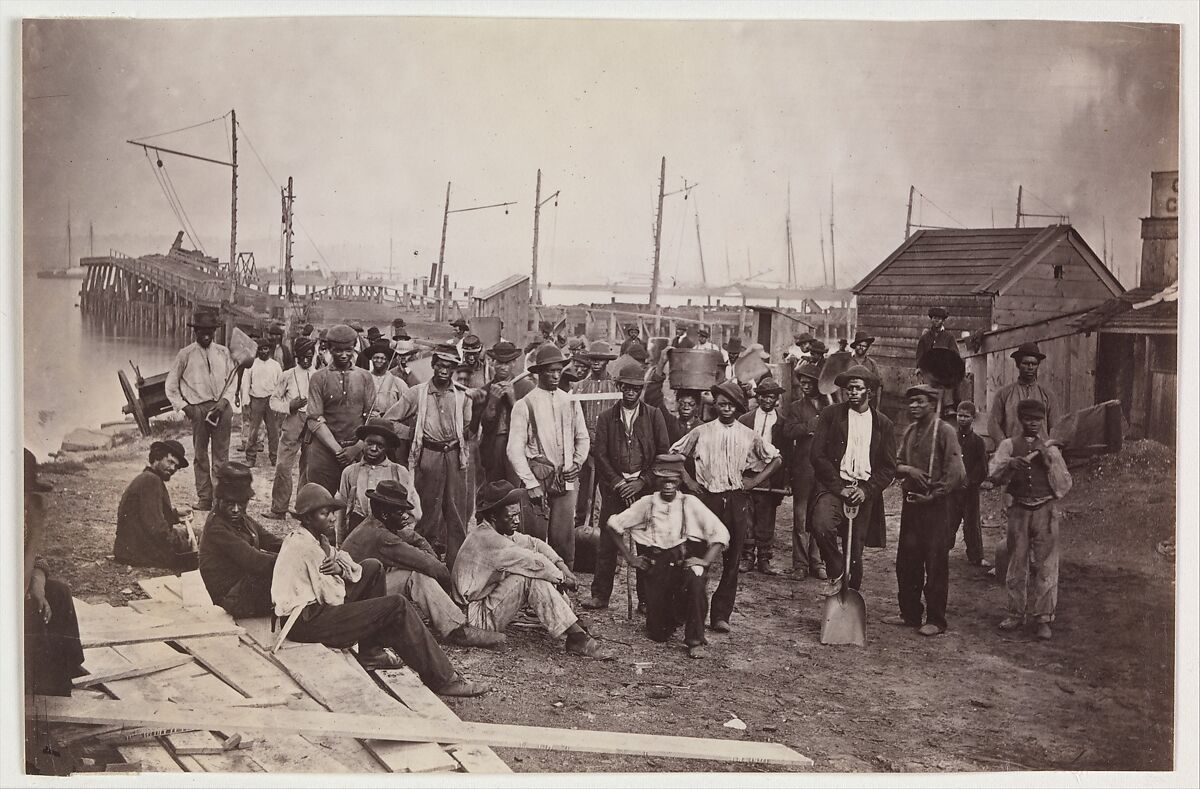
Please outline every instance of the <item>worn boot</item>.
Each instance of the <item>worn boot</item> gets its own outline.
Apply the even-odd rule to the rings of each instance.
[[[465,679],[456,671],[449,681],[443,686],[434,691],[439,695],[457,697],[470,697],[482,695],[490,690],[485,686]]]
[[[756,567],[759,573],[770,576],[775,576],[779,574],[771,565],[769,558],[760,555]]]
[[[448,635],[448,640],[455,645],[469,647],[496,648],[506,643],[506,634],[494,631],[486,630],[464,624]]]

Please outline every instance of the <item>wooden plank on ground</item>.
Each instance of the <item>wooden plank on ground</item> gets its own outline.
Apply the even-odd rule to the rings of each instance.
[[[116,747],[118,752],[127,764],[138,764],[140,772],[169,772],[174,773],[183,772],[183,768],[163,745],[156,742],[124,745]]]
[[[178,603],[182,603],[182,596],[177,594],[168,587],[168,579],[175,579],[175,576],[162,576],[158,577],[146,579],[141,579],[137,582],[142,589],[152,599]]]
[[[183,619],[190,621],[218,621],[233,622],[232,617],[219,606],[196,606],[185,608],[182,603],[151,599],[129,601],[129,607],[139,613],[147,616],[156,617],[169,621],[179,621]]]
[[[184,606],[188,608],[206,608],[214,604],[198,570],[194,570],[183,574],[180,578],[180,592]]]
[[[625,755],[725,761],[748,764],[812,766],[812,760],[781,744],[729,739],[702,738],[494,724],[436,721],[424,718],[319,712],[292,711],[285,717],[271,710],[185,707],[169,703],[84,700],[59,697],[36,697],[25,709],[37,709],[42,719],[68,723],[218,726],[240,732],[279,731],[304,734],[317,733],[394,741],[459,742],[528,749],[608,753]]]
[[[402,717],[416,719],[409,710],[378,687],[352,656],[341,650],[332,650],[321,645],[309,644],[303,649],[281,650],[272,657],[293,679],[320,703],[332,712]],[[362,744],[392,772],[432,772],[457,770],[459,764],[437,744],[428,741],[399,743],[376,740],[367,735]]]
[[[124,631],[109,631],[93,634],[80,634],[83,648],[106,646],[115,646],[142,643],[159,642],[218,635],[237,635],[245,631],[236,625],[220,622],[202,622],[191,622],[173,623],[165,626]]]
[[[385,687],[410,709],[417,714],[434,720],[459,721],[458,717],[433,691],[428,688],[412,670],[407,667],[399,670],[383,670],[375,672],[376,676],[383,681]],[[454,744],[448,747],[449,752],[467,772],[484,774],[511,773],[509,766],[489,747],[477,745]]]
[[[189,663],[193,658],[189,655],[177,653],[175,656],[161,660],[139,665],[130,665],[126,668],[120,668],[104,673],[86,675],[73,680],[74,687],[88,687],[112,681],[150,675]]]

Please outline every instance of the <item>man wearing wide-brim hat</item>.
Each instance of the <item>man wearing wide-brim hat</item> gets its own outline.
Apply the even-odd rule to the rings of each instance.
[[[332,495],[337,491],[343,469],[356,460],[360,451],[355,432],[367,419],[374,399],[375,383],[370,373],[353,365],[358,336],[350,326],[339,324],[328,329],[326,340],[331,356],[330,365],[315,372],[310,379],[306,425],[312,438],[307,467],[308,480],[322,486]]]
[[[930,322],[929,327],[924,330],[918,341],[916,356],[916,367],[920,369],[922,361],[926,353],[935,348],[945,348],[961,356],[957,340],[952,332],[945,328],[945,322],[949,316],[948,310],[940,306],[933,306],[927,311]]]
[[[122,495],[117,513],[117,527],[113,550],[114,559],[119,563],[147,567],[162,567],[184,571],[196,569],[196,547],[192,542],[184,521],[191,518],[191,512],[173,509],[166,484],[178,470],[186,468],[188,464],[182,443],[170,439],[152,442],[147,465],[129,484]]]
[[[843,572],[849,572],[848,584],[851,588],[860,589],[862,577],[862,550],[874,508],[882,506],[882,493],[895,477],[895,448],[894,427],[890,419],[871,405],[870,392],[879,385],[878,377],[866,367],[854,365],[838,375],[834,382],[845,392],[845,400],[824,408],[819,415],[810,453],[815,479],[814,494],[809,515],[812,535],[816,539],[828,576],[825,594],[837,594]],[[845,545],[848,528],[846,505],[858,508],[851,544]]]
[[[485,396],[480,417],[480,460],[483,472],[481,484],[505,478],[507,474],[507,462],[506,455],[511,411],[515,401],[513,380],[514,376],[514,364],[521,355],[521,351],[513,343],[502,339],[486,352],[490,362],[491,379],[484,388]]]
[[[751,428],[738,421],[738,417],[748,411],[747,398],[736,381],[728,380],[711,387],[718,418],[698,426],[669,448],[669,452],[694,458],[700,499],[725,525],[731,536],[725,555],[721,580],[712,598],[711,627],[715,632],[728,632],[736,598],[740,560],[746,536],[752,526],[752,510],[748,491],[762,486],[781,465],[780,452]]]
[[[395,340],[392,345],[393,355],[389,370],[410,388],[421,382],[407,365],[420,353],[420,348],[411,338],[403,337]]]
[[[621,397],[616,381],[611,377],[608,367],[618,357],[610,343],[603,340],[595,340],[583,352],[577,355],[588,367],[588,376],[573,386],[574,399],[580,403],[593,449],[596,444],[597,422]],[[593,457],[590,453],[581,470],[579,491],[575,513],[575,528],[585,526],[591,514],[596,483]]]
[[[339,528],[339,541],[354,531],[357,525],[371,514],[369,492],[386,480],[402,483],[409,494],[414,518],[419,520],[423,512],[413,481],[413,474],[408,468],[391,460],[389,455],[394,453],[400,442],[400,438],[393,428],[393,423],[384,418],[376,417],[370,419],[355,431],[355,437],[362,443],[363,449],[360,459],[343,470],[335,500],[346,505],[346,518]]]
[[[410,387],[405,381],[395,375],[391,370],[394,352],[389,343],[383,342],[374,344],[364,352],[363,357],[367,362],[367,368],[373,377],[375,385],[375,393],[368,413],[369,417],[379,417],[394,405]]]
[[[793,336],[793,344],[785,351],[784,360],[796,364],[809,360],[809,349],[814,340],[810,332],[806,330],[797,330]]]
[[[852,363],[865,367],[878,376],[878,368],[875,360],[868,356],[871,346],[875,343],[875,338],[863,331],[859,330],[855,334],[850,346],[853,352]]]
[[[779,450],[781,465],[763,485],[767,490],[749,490],[752,524],[743,544],[741,572],[757,571],[766,575],[778,575],[772,566],[776,513],[784,495],[780,492],[788,483],[794,447],[794,439],[791,434],[790,419],[787,406],[780,402],[785,389],[768,373],[757,383],[754,409],[739,417],[740,422],[753,430],[756,434]]]
[[[452,568],[458,549],[466,535],[466,526],[472,514],[473,491],[468,487],[471,450],[468,441],[474,406],[466,391],[454,385],[453,376],[461,361],[457,347],[447,343],[436,346],[433,353],[431,379],[408,390],[384,416],[392,424],[411,424],[413,432],[408,466],[413,470],[413,483],[424,508],[416,530],[444,554],[447,566]]]
[[[280,539],[263,527],[247,513],[248,504],[254,493],[251,468],[232,461],[217,470],[216,504],[205,524],[199,547],[199,571],[211,599],[234,617],[267,616],[271,610],[270,588],[272,573],[281,543]]]
[[[173,408],[183,413],[191,423],[193,442],[193,464],[197,497],[196,510],[211,510],[213,494],[212,470],[228,460],[232,418],[231,399],[235,390],[235,379],[238,368],[227,347],[214,342],[215,331],[223,324],[214,312],[199,311],[189,324],[193,329],[196,341],[181,349],[167,374],[164,391]]]
[[[690,658],[701,658],[707,640],[704,634],[704,621],[708,606],[706,585],[709,568],[730,542],[730,531],[698,498],[680,491],[685,459],[682,455],[662,454],[656,457],[651,467],[657,490],[653,495],[640,498],[622,512],[614,514],[605,521],[605,531],[616,538],[612,541],[627,561],[643,575],[648,637],[655,641],[666,642],[682,623],[685,628],[685,642]],[[628,532],[637,546],[637,555],[632,555],[621,538]]]
[[[615,381],[620,399],[602,412],[598,420],[590,458],[594,465],[601,502],[599,521],[601,527],[596,554],[596,565],[591,588],[591,597],[580,604],[586,609],[606,609],[612,592],[617,563],[617,547],[612,534],[602,528],[611,516],[626,509],[636,500],[651,493],[653,489],[652,469],[655,457],[665,452],[670,443],[664,419],[660,409],[640,401],[645,385],[643,367],[631,358],[616,369]]]
[[[787,415],[788,425],[787,429],[794,443],[789,465],[793,507],[790,572],[794,580],[805,580],[810,574],[819,579],[826,578],[825,567],[816,541],[810,532],[809,512],[815,480],[810,454],[813,438],[821,411],[832,403],[830,398],[820,393],[818,385],[822,370],[812,363],[803,362],[795,367],[795,397],[789,405]]]
[[[481,486],[477,502],[479,522],[465,541],[452,573],[456,597],[467,606],[467,620],[470,625],[484,630],[502,632],[523,609],[530,608],[553,640],[566,635],[566,652],[598,660],[612,657],[582,626],[563,590],[576,589],[577,581],[566,561],[543,540],[518,531],[522,518],[522,502],[527,494],[504,479]]]
[[[505,642],[504,634],[480,630],[465,623],[467,618],[447,593],[453,589],[449,571],[437,557],[430,544],[416,533],[411,492],[402,482],[384,479],[366,495],[370,503],[370,515],[355,528],[341,546],[358,563],[372,558],[380,561],[386,573],[387,594],[398,594],[409,600],[439,637],[456,645],[494,647]]]
[[[1050,430],[1059,418],[1058,405],[1053,390],[1038,381],[1040,364],[1046,357],[1035,342],[1026,342],[1010,353],[1017,369],[1017,380],[998,389],[992,399],[988,417],[988,433],[997,447],[1004,439],[1021,435],[1021,424],[1016,406],[1023,400],[1036,400],[1046,406],[1046,413],[1042,423],[1043,438],[1047,437]]]
[[[580,404],[558,388],[567,361],[559,348],[547,343],[537,349],[528,368],[537,380],[537,386],[512,408],[507,454],[510,465],[539,515],[529,526],[537,537],[545,539],[569,567],[573,567],[575,553],[574,526],[580,471],[589,454],[591,441]]]
[[[300,524],[284,538],[272,576],[271,595],[275,614],[291,622],[286,638],[299,643],[319,643],[339,648],[358,643],[357,658],[366,670],[395,669],[407,665],[436,693],[451,696],[475,696],[487,692],[485,687],[462,678],[422,621],[418,610],[404,597],[387,593],[384,569],[378,559],[369,558],[357,563],[349,553],[328,544],[342,506],[321,486],[310,482],[299,490],[293,514]]]

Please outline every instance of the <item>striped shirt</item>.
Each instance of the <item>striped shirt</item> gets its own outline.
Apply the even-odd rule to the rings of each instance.
[[[746,472],[759,473],[772,461],[780,457],[779,451],[751,428],[736,420],[727,425],[717,420],[699,425],[671,446],[670,452],[693,456],[696,464],[696,480],[709,493],[720,493],[743,489],[743,476]]]

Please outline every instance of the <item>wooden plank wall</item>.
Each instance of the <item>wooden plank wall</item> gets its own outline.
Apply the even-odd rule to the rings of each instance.
[[[501,319],[502,323],[501,335],[521,348],[536,329],[536,324],[532,321],[529,306],[529,282],[525,280],[485,300],[475,300],[475,317],[496,317]]]
[[[1075,334],[1039,343],[1040,350],[1048,356],[1039,366],[1039,382],[1051,389],[1057,398],[1060,418],[1071,412],[1092,406],[1096,403],[1096,387],[1095,366],[1097,343],[1096,335]],[[986,399],[981,422],[985,425],[993,397],[998,389],[1017,380],[1016,362],[1010,358],[1010,350],[987,354]],[[980,388],[976,387],[976,407],[980,407],[978,400]]]
[[[1079,253],[1064,239],[1061,244],[1027,272],[1004,293],[996,297],[993,320],[1000,328],[1016,326],[1097,305],[1112,297],[1110,291],[1088,266]],[[1063,265],[1063,278],[1054,278],[1055,265]]]

